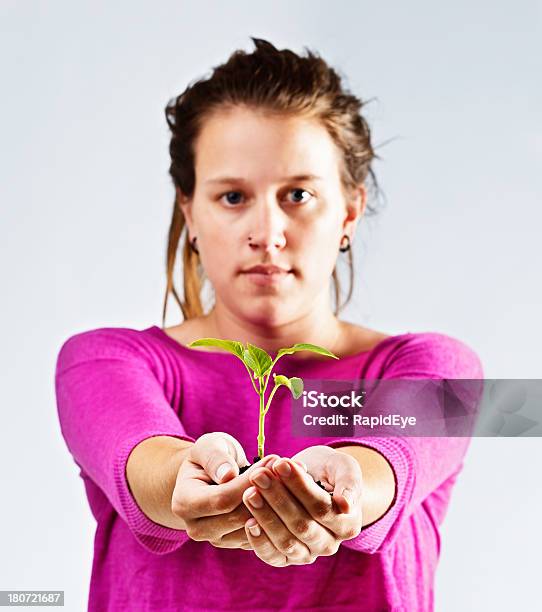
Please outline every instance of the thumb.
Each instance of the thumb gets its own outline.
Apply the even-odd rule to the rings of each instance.
[[[239,472],[239,465],[246,465],[248,462],[243,449],[239,442],[232,436],[224,432],[212,432],[214,433],[205,434],[199,438],[193,448],[196,452],[195,459],[203,468],[209,477],[218,484],[226,482],[238,476]]]

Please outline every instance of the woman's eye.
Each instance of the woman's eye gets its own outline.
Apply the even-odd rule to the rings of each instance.
[[[235,195],[233,196],[239,196],[241,192],[234,191],[230,191],[221,195],[220,199],[222,200],[226,195],[227,201],[230,204],[236,204],[240,202],[235,198],[231,199],[227,196]]]
[[[299,204],[305,202],[312,197],[313,197],[311,193],[303,189],[299,188],[289,190],[288,194],[294,194],[294,200],[290,200],[291,203]],[[226,202],[227,204],[232,205],[239,204],[241,201],[242,193],[237,191],[230,191],[222,194],[219,199]],[[303,201],[303,196],[305,198]]]
[[[300,188],[295,188],[297,189],[291,189],[289,193],[297,194],[296,195],[296,197],[303,197],[299,195],[305,193],[309,198],[312,197],[312,194],[305,190]],[[300,200],[295,199],[297,200],[294,200],[295,203],[300,203]]]

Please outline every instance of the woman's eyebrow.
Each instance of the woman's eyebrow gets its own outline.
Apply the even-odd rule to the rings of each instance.
[[[280,182],[293,181],[297,181],[312,180],[321,181],[324,179],[319,176],[311,174],[302,174],[300,175],[296,175],[280,179]],[[217,178],[209,179],[205,181],[204,180],[205,184],[216,184],[227,183],[240,182],[242,183],[247,181],[241,177],[219,177]]]

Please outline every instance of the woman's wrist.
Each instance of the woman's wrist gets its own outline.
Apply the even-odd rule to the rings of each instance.
[[[185,530],[186,526],[183,519],[174,515],[171,508],[172,502],[172,497],[179,469],[189,453],[193,443],[171,436],[153,436],[142,441],[133,449],[128,459],[126,467],[126,476],[128,484],[133,496],[142,512],[151,520],[156,523],[174,529]]]
[[[348,454],[357,460],[362,470],[362,529],[377,521],[385,515],[391,506],[395,497],[396,489],[395,478],[393,470],[387,459],[381,453],[374,449],[359,445],[351,445],[347,446],[335,447],[335,450]]]

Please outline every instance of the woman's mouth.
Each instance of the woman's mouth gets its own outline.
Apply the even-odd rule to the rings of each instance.
[[[278,285],[289,279],[290,276],[293,276],[293,271],[275,271],[270,273],[254,272],[244,272],[243,275],[252,283],[259,286],[271,286]]]

